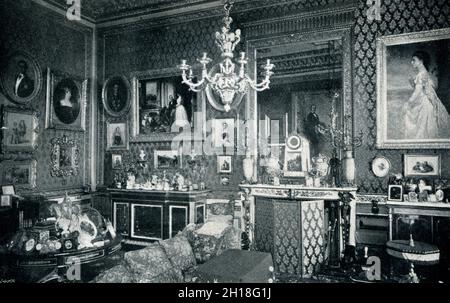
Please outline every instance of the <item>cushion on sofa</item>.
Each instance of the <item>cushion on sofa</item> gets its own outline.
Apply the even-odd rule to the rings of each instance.
[[[232,226],[223,227],[219,228],[220,233],[203,234],[197,232],[205,225],[201,224],[199,225],[191,224],[184,229],[182,233],[188,240],[193,250],[198,265],[199,264],[203,263],[220,254],[225,250],[231,248],[240,248],[240,235],[240,231]],[[238,242],[239,243],[239,247],[236,247]]]
[[[180,274],[182,279],[184,273],[190,269],[196,266],[196,261],[194,253],[190,244],[185,236],[179,234],[172,238],[159,242],[164,249],[175,270]]]
[[[179,275],[174,269],[164,249],[157,243],[150,245],[143,249],[127,252],[124,257],[126,262],[133,272],[137,283],[173,283],[182,282]]]
[[[95,278],[93,282],[96,283],[134,283],[134,277],[129,267],[124,264],[120,264],[107,270],[103,272]]]

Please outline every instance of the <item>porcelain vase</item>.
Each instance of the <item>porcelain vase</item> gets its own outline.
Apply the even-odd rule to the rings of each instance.
[[[243,168],[244,176],[247,182],[250,183],[251,183],[253,179],[254,169],[254,161],[253,157],[249,156],[247,156],[243,161]]]
[[[345,156],[342,162],[342,166],[343,172],[344,181],[349,184],[354,184],[355,180],[356,170],[355,164],[355,160],[353,157],[352,151],[350,149],[349,151],[345,151]]]

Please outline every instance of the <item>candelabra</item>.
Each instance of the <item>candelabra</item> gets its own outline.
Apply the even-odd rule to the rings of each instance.
[[[183,59],[179,67],[182,72],[182,83],[187,84],[193,92],[199,92],[206,89],[209,101],[214,108],[227,112],[230,111],[237,94],[242,96],[246,94],[250,88],[259,92],[269,88],[270,78],[273,74],[272,70],[274,67],[269,58],[264,66],[264,79],[259,84],[256,80],[252,80],[249,75],[245,72],[248,61],[245,52],[241,52],[237,62],[239,65],[239,73],[235,72],[236,66],[233,61],[234,51],[241,38],[241,32],[238,28],[234,33],[230,32],[232,20],[230,16],[230,11],[235,1],[227,0],[224,5],[225,15],[223,19],[224,25],[221,32],[216,32],[215,36],[217,45],[221,51],[222,62],[218,64],[220,72],[214,73],[217,69],[217,65],[212,68],[210,72],[207,71],[207,65],[213,60],[208,57],[207,53],[203,53],[202,57],[196,60],[202,65],[201,79],[197,82],[194,82],[194,74],[191,66]],[[217,102],[214,93],[220,97],[221,104]]]

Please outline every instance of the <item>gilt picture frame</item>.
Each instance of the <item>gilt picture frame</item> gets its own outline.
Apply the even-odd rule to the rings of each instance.
[[[47,88],[46,95],[46,112],[45,129],[53,129],[77,131],[85,132],[86,128],[86,116],[87,98],[88,80],[77,77],[58,71],[53,71],[49,68],[47,68],[46,77]]]
[[[111,121],[106,123],[106,130],[107,140],[106,138],[107,145],[106,147],[107,151],[129,150],[129,129],[128,122],[123,122]]]
[[[0,67],[0,85],[2,90],[9,99],[14,102],[21,105],[28,105],[32,103],[38,95],[42,86],[43,78],[41,68],[38,62],[31,54],[21,51],[11,53]]]
[[[441,172],[441,158],[439,154],[434,155],[414,154],[404,154],[404,173],[405,177],[433,177],[440,176]]]
[[[3,107],[2,116],[2,126],[4,129],[2,144],[2,151],[9,152],[33,152],[37,147],[37,142],[39,131],[39,113],[35,110],[10,107]]]
[[[80,156],[80,148],[79,144],[77,140],[71,139],[64,135],[63,137],[57,137],[52,139],[51,142],[52,147],[51,152],[51,166],[50,173],[52,177],[65,177],[76,176],[79,174]]]
[[[450,29],[443,29],[378,37],[377,42],[377,132],[376,147],[380,149],[450,149],[450,92],[444,84],[450,82]],[[417,89],[419,93],[413,94]]]
[[[182,167],[182,154],[177,151],[171,150],[155,150],[154,153],[154,168],[157,169],[178,169]]]
[[[6,161],[0,164],[1,165],[0,182],[2,184],[14,184],[15,190],[31,190],[36,188],[36,183],[37,169],[36,171],[37,163],[36,159],[29,161]]]
[[[103,106],[108,115],[115,117],[121,117],[125,115],[130,111],[131,103],[131,86],[128,80],[125,76],[113,76],[105,81],[102,93],[102,98]]]

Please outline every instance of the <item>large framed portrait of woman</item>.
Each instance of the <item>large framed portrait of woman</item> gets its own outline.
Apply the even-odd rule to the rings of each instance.
[[[394,149],[450,149],[450,85],[450,29],[437,30],[380,37],[377,41],[377,148]]]
[[[23,105],[27,105],[31,103],[39,93],[42,85],[42,74],[41,69],[37,61],[29,54],[22,51],[14,53],[7,57],[0,66],[0,85],[4,94],[13,102]]]
[[[86,127],[86,122],[87,86],[87,80],[47,69],[47,90],[46,123],[46,128],[50,128],[77,131],[85,131]]]

